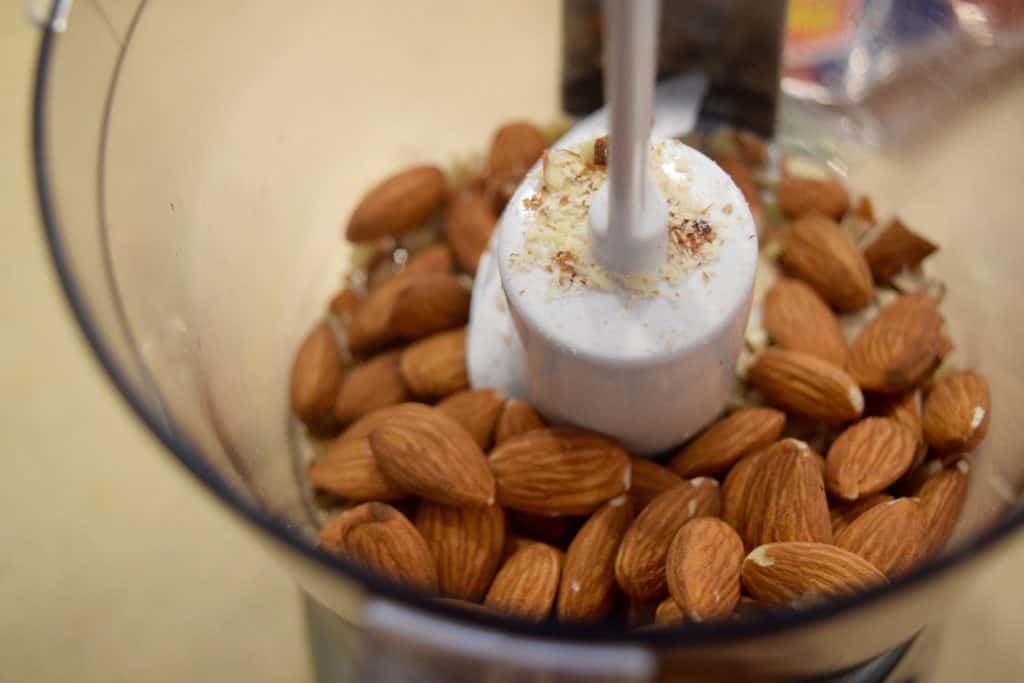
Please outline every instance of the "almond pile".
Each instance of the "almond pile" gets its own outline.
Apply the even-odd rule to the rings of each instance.
[[[447,174],[435,166],[413,166],[370,189],[351,215],[345,235],[357,248],[357,267],[297,352],[290,386],[293,413],[324,446],[308,468],[309,481],[326,511],[319,544],[374,571],[437,596],[527,620],[591,621],[616,619],[632,628],[653,628],[682,621],[742,618],[766,607],[795,607],[884,583],[943,549],[964,507],[969,469],[967,457],[985,439],[991,415],[988,385],[980,373],[950,369],[951,342],[939,307],[943,287],[923,275],[922,262],[938,248],[897,219],[878,221],[869,200],[852,201],[844,184],[826,172],[811,174],[756,138],[728,130],[687,138],[715,158],[743,190],[760,226],[763,265],[736,394],[727,414],[662,459],[637,459],[605,436],[570,427],[550,426],[529,404],[468,386],[465,350],[471,279],[504,204],[556,134],[518,121],[497,130],[487,160]],[[593,163],[605,162],[604,140],[598,140]]]

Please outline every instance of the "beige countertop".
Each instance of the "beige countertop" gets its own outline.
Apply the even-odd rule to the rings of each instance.
[[[27,152],[29,90],[38,33],[22,20],[19,2],[7,2],[0,9],[0,205],[3,246],[0,250],[0,304],[5,322],[2,340],[0,446],[8,464],[0,483],[0,648],[0,680],[21,682],[202,681],[311,681],[299,594],[281,567],[154,441],[116,393],[83,342],[65,304],[48,259],[36,211]],[[938,682],[1019,680],[1024,670],[1024,590],[1018,577],[1024,572],[1024,539],[1017,539],[1004,550],[950,610]]]

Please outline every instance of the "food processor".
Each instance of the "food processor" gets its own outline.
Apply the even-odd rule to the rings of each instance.
[[[288,375],[295,350],[352,257],[338,233],[365,187],[400,165],[447,162],[480,148],[497,125],[510,119],[554,120],[564,111],[583,116],[601,105],[599,3],[542,0],[484,8],[464,2],[397,3],[85,2],[39,3],[41,40],[35,92],[33,149],[42,217],[57,271],[87,340],[128,403],[163,443],[290,570],[305,593],[319,680],[529,681],[910,680],[926,679],[947,603],[1024,523],[1019,498],[1024,462],[1010,407],[1024,394],[1024,369],[1015,348],[1024,326],[1013,305],[1021,276],[1014,245],[1020,212],[1013,199],[1024,168],[1019,104],[1024,101],[1024,80],[1013,59],[1019,39],[994,27],[1008,2],[900,2],[903,19],[915,28],[941,22],[956,27],[953,59],[929,42],[911,64],[934,89],[898,77],[887,43],[855,41],[846,55],[828,51],[822,77],[805,64],[784,73],[785,96],[776,98],[784,2],[664,3],[663,35],[680,35],[681,48],[658,56],[667,78],[685,69],[701,69],[710,82],[700,116],[773,135],[785,151],[820,158],[888,212],[898,214],[941,246],[931,270],[950,286],[943,306],[964,363],[990,377],[994,410],[987,442],[971,456],[972,475],[965,514],[947,551],[886,585],[798,610],[768,612],[738,621],[687,623],[659,630],[629,631],[609,625],[529,624],[435,600],[389,583],[316,545],[317,516],[304,480],[304,441],[288,407]],[[864,17],[878,17],[885,2],[864,2]],[[962,68],[970,60],[987,77],[967,79]],[[889,60],[870,61],[872,49]]]

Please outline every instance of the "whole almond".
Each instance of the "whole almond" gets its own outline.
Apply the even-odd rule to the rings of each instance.
[[[467,431],[451,418],[436,409],[427,408],[405,416],[401,422],[396,421],[379,426],[369,434],[369,442],[375,458],[382,471],[401,488],[431,501],[450,505],[483,506],[493,504],[495,497],[495,482],[482,451]]]
[[[426,543],[420,534],[404,515],[389,505],[379,502],[369,502],[349,509],[329,519],[319,533],[320,547],[331,552],[339,553],[375,572],[381,573],[392,580],[408,584],[421,589],[433,592],[437,590],[438,580],[434,562]]]
[[[925,522],[925,555],[931,555],[943,549],[950,537],[962,512],[966,500],[969,469],[968,463],[964,460],[960,460],[952,467],[943,469],[923,482],[916,492],[916,497],[920,499],[924,508]]]
[[[397,334],[392,324],[396,296],[403,282],[402,277],[392,277],[366,295],[352,316],[346,328],[348,343],[351,352],[355,354],[363,354],[383,347],[396,340]]]
[[[648,459],[633,457],[631,461],[631,483],[628,491],[628,495],[633,505],[634,511],[637,513],[646,507],[649,502],[665,491],[682,483],[683,479],[670,469]]]
[[[546,544],[535,542],[527,545],[507,559],[496,575],[484,601],[485,607],[526,620],[538,622],[544,620],[552,610],[559,584],[562,561],[562,555],[560,551]]]
[[[571,427],[557,427],[530,431],[502,443],[493,450],[488,460],[498,484],[499,501],[506,507],[531,513],[569,515],[588,514],[606,502],[626,492],[630,483],[630,460],[625,451],[616,443],[600,435]]]
[[[811,285],[825,300],[842,312],[858,311],[871,303],[874,290],[872,275],[867,263],[850,236],[828,217],[816,213],[803,216],[791,224],[781,257],[783,263],[795,276]]]
[[[720,519],[706,517],[692,520],[683,525],[675,535],[668,550],[666,570],[669,592],[686,616],[695,621],[724,618],[729,615],[739,601],[741,592],[740,573],[745,554],[742,540],[732,528]]]
[[[425,412],[429,412],[431,408],[423,404],[410,402],[378,409],[360,418],[344,430],[338,437],[337,442],[342,442],[352,440],[365,439],[378,427],[394,423],[401,423],[408,417],[415,417]]]
[[[828,305],[812,288],[802,281],[790,278],[785,278],[777,281],[765,298],[763,306],[763,317],[765,328],[772,339],[781,347],[814,355],[840,367],[844,365],[848,350],[837,318]]]
[[[343,322],[348,323],[361,303],[363,296],[348,287],[339,291],[331,300],[329,304],[329,309],[332,314],[342,319]]]
[[[746,507],[750,499],[749,492],[752,481],[760,461],[765,455],[767,449],[743,457],[732,467],[723,482],[721,494],[722,500],[722,519],[735,529],[739,531],[746,517]],[[791,441],[799,444],[803,443],[792,439],[786,439],[787,442]]]
[[[377,464],[367,438],[361,438],[335,441],[324,454],[310,465],[308,472],[310,483],[318,490],[326,491],[352,501],[390,501],[405,498],[408,494],[384,474]]]
[[[456,508],[425,501],[419,505],[416,517],[416,525],[436,561],[440,590],[442,595],[469,601],[478,601],[484,594],[498,568],[505,545],[506,523],[504,511],[498,506]]]
[[[686,619],[682,608],[671,595],[670,595],[659,603],[656,609],[654,617],[654,622],[656,625],[663,626],[681,623]]]
[[[531,167],[540,157],[547,145],[546,141],[541,131],[531,123],[520,121],[505,124],[496,132],[491,145],[488,165],[487,190],[495,199],[496,207],[499,211],[512,195]]]
[[[961,453],[972,451],[980,444],[987,434],[991,416],[990,396],[988,383],[978,372],[968,370],[950,374],[937,381],[924,403],[923,418],[923,432],[927,443],[939,451]]]
[[[800,352],[771,348],[758,354],[748,371],[748,382],[763,393],[770,402],[792,412],[817,419],[827,424],[840,424],[857,419],[862,414],[864,407],[863,394],[851,377],[838,367],[815,356]]]
[[[406,386],[414,396],[427,399],[441,398],[468,388],[468,378],[466,364],[466,332],[464,328],[434,335],[411,345],[403,351],[400,362],[400,371]]]
[[[925,292],[901,296],[886,306],[863,328],[851,347],[847,365],[848,372],[863,389],[889,394],[902,393],[914,387],[933,366],[940,348],[942,319],[933,300]]]
[[[719,420],[706,429],[670,460],[670,467],[681,476],[686,477],[701,475],[719,475],[744,455],[766,447],[777,440],[784,427],[786,419],[784,413],[770,408],[745,408],[737,411]]]
[[[864,248],[864,254],[875,278],[880,281],[888,281],[904,270],[915,268],[926,258],[937,251],[938,247],[927,239],[906,227],[899,218],[894,218],[876,235],[870,236],[868,244]]]
[[[421,251],[409,259],[401,273],[406,276],[425,272],[440,273],[451,273],[453,269],[453,261],[451,248],[446,244],[436,244]]]
[[[920,561],[925,551],[925,509],[919,500],[911,498],[899,498],[873,507],[860,515],[835,538],[835,545],[861,556],[890,578],[907,571]]]
[[[855,501],[834,505],[830,510],[833,538],[837,537],[846,528],[861,515],[876,506],[895,500],[891,494],[880,493],[860,498]]]
[[[387,406],[400,404],[408,400],[409,396],[399,371],[400,350],[379,355],[362,364],[352,368],[343,378],[334,405],[334,416],[341,425],[346,425],[374,411]]]
[[[741,573],[743,588],[758,601],[767,604],[782,604],[819,599],[854,592],[887,582],[884,574],[860,556],[832,545],[823,543],[789,542],[762,545],[750,552],[744,560]]]
[[[532,430],[542,428],[547,426],[544,421],[528,403],[513,398],[506,401],[495,429],[495,443],[499,445],[514,437]]]
[[[682,484],[659,495],[639,514],[627,531],[618,550],[615,563],[615,577],[621,589],[633,599],[645,601],[660,599],[668,590],[665,570],[668,547],[675,534],[683,524],[696,517],[715,516],[720,512],[720,499],[718,483],[713,479],[702,477],[686,481]]]
[[[397,289],[391,315],[390,326],[396,336],[403,339],[416,340],[441,331],[463,326],[468,321],[470,297],[470,292],[455,275],[445,273],[423,272],[403,276],[402,283]]]
[[[333,333],[328,323],[324,322],[316,327],[303,342],[296,354],[292,368],[290,393],[292,410],[300,419],[307,423],[317,423],[329,415],[341,380],[341,359]]]
[[[787,175],[782,178],[777,189],[777,199],[784,215],[788,217],[800,217],[808,214],[819,213],[838,220],[850,208],[850,195],[842,183],[832,178],[823,179],[800,177]]]
[[[875,406],[875,411],[877,415],[891,419],[909,430],[914,437],[916,445],[915,458],[912,464],[911,469],[921,464],[926,456],[927,448],[923,434],[923,406],[922,393],[920,389],[916,389],[901,395],[892,396],[876,395]]]
[[[487,389],[463,391],[450,395],[437,405],[437,409],[451,417],[467,430],[481,448],[485,451],[489,449],[493,440],[494,429],[503,406],[503,401],[494,390]]]
[[[493,203],[482,194],[465,192],[459,194],[447,209],[444,220],[444,233],[461,268],[472,275],[476,274],[477,266],[481,256],[486,250],[497,220],[493,210]]]
[[[348,241],[357,242],[369,241],[388,235],[400,235],[418,226],[442,207],[447,195],[447,182],[441,170],[434,166],[415,166],[388,178],[372,188],[365,194],[351,215],[346,231]]]
[[[568,549],[562,574],[557,603],[557,614],[560,621],[594,621],[604,619],[610,612],[615,603],[618,592],[614,570],[616,554],[623,537],[633,520],[632,505],[627,497],[621,496],[610,501],[594,512],[576,535]]]
[[[826,460],[826,481],[829,492],[838,497],[849,501],[880,492],[895,482],[908,471],[915,459],[917,445],[913,435],[903,426],[888,418],[869,417],[855,424],[843,432],[830,447]]]

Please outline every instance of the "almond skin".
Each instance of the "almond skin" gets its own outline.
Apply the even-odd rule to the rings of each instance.
[[[683,479],[670,469],[648,459],[633,457],[631,461],[631,482],[628,495],[633,504],[634,512],[638,513],[658,495],[682,483]]]
[[[478,601],[484,594],[499,566],[505,544],[506,522],[503,510],[498,506],[456,508],[425,501],[419,505],[416,517],[416,525],[436,561],[440,592],[444,596],[470,601]]]
[[[723,618],[731,614],[739,600],[741,591],[740,574],[745,554],[742,540],[731,527],[720,519],[706,517],[689,521],[681,527],[674,537],[668,551],[666,575],[671,596],[691,620],[698,621]]]
[[[888,394],[902,393],[914,387],[932,368],[940,350],[942,319],[934,302],[925,292],[901,296],[881,310],[862,330],[851,347],[847,365],[848,372],[863,389]]]
[[[436,244],[421,251],[411,258],[400,273],[406,276],[425,272],[440,273],[451,273],[453,269],[453,261],[451,248],[445,244]]]
[[[686,481],[682,484],[659,495],[639,514],[627,531],[619,548],[615,564],[615,577],[621,589],[633,600],[651,601],[661,599],[668,590],[666,575],[666,557],[671,540],[682,525],[694,518],[718,515],[720,508],[719,486],[715,480],[703,477]]]
[[[897,396],[876,395],[875,406],[877,416],[890,418],[910,431],[914,438],[917,445],[914,459],[911,469],[921,464],[926,456],[927,449],[923,434],[923,403],[921,390],[917,389]]]
[[[421,339],[435,333],[465,325],[469,317],[470,292],[457,277],[449,273],[419,272],[401,276],[401,281],[395,293],[389,324],[390,331],[398,338],[409,340]]]
[[[557,614],[560,621],[597,621],[605,618],[614,606],[618,593],[614,569],[616,556],[622,539],[633,520],[632,505],[627,497],[621,496],[610,501],[594,512],[576,535],[568,549],[558,594]]]
[[[490,148],[486,186],[488,194],[494,198],[496,210],[500,211],[511,197],[534,163],[539,159],[547,145],[546,141],[541,131],[531,123],[523,121],[514,121],[506,124],[497,130]]]
[[[871,303],[874,291],[873,279],[867,263],[850,236],[828,217],[816,213],[803,216],[791,224],[781,257],[783,263],[792,274],[812,286],[823,298],[840,311],[851,312],[859,310]]]
[[[703,475],[716,476],[722,473],[743,456],[766,447],[777,440],[785,425],[785,414],[780,411],[768,408],[745,408],[737,411],[719,420],[700,434],[677,454],[670,462],[670,466],[675,472],[684,477]]]
[[[860,417],[864,408],[863,394],[851,377],[838,367],[819,358],[800,352],[772,348],[758,354],[748,372],[748,381],[765,395],[770,402],[790,411],[834,425],[852,421]]]
[[[489,449],[493,440],[494,429],[503,406],[503,401],[494,390],[487,389],[461,391],[448,397],[436,405],[437,409],[451,417],[467,430],[484,452]]]
[[[850,501],[880,492],[896,481],[908,471],[916,456],[916,440],[908,430],[889,418],[869,417],[855,424],[842,433],[830,447],[826,460],[826,481],[829,492],[838,497]]]
[[[316,423],[329,416],[341,379],[341,359],[333,333],[329,325],[325,322],[318,325],[303,342],[296,355],[292,368],[290,393],[292,410],[305,423]]]
[[[951,536],[963,509],[967,493],[969,466],[965,460],[960,460],[953,467],[943,469],[923,482],[917,490],[915,496],[921,500],[924,509],[925,521],[925,556],[932,555],[942,550]]]
[[[823,543],[790,542],[762,545],[750,552],[744,560],[741,573],[743,588],[759,602],[776,605],[823,598],[859,591],[887,581],[885,575],[860,556],[832,545]]]
[[[460,329],[434,335],[411,345],[403,351],[400,361],[400,370],[404,383],[413,395],[419,398],[430,399],[442,398],[468,388],[468,378],[466,364],[466,329]]]
[[[766,295],[763,306],[763,317],[766,330],[772,339],[781,347],[814,355],[843,368],[848,351],[838,320],[826,302],[809,286],[800,280],[785,278],[779,280]]]
[[[401,352],[395,351],[376,356],[370,360],[349,370],[341,382],[334,405],[334,416],[342,426],[347,425],[364,416],[381,408],[406,402],[409,396],[399,372],[399,363]]]
[[[548,426],[545,422],[530,405],[522,401],[514,399],[510,399],[506,401],[495,429],[495,443],[499,445],[514,437],[532,430]]]
[[[748,548],[768,543],[798,541],[832,543],[831,522],[821,469],[815,455],[804,443],[790,439],[772,447],[757,464],[747,491],[748,498],[738,530]]]
[[[749,455],[742,458],[731,468],[722,485],[722,518],[735,529],[739,531],[746,517],[746,507],[750,499],[749,492],[752,481],[760,460],[764,457],[767,449]],[[785,442],[796,441],[787,438]]]
[[[491,201],[483,194],[463,192],[458,195],[446,211],[444,221],[444,233],[461,268],[472,275],[476,274],[478,263],[482,255],[486,250],[497,221]]]
[[[671,595],[670,595],[659,603],[656,609],[654,617],[654,622],[656,625],[663,626],[681,623],[686,619],[682,608]]]
[[[893,218],[887,225],[864,249],[864,254],[875,278],[883,282],[891,279],[905,269],[915,268],[926,258],[938,250],[938,246],[906,227],[899,218]]]
[[[544,620],[553,608],[558,588],[563,558],[560,551],[546,544],[535,542],[526,545],[507,559],[495,577],[484,601],[484,607],[526,620],[537,622]]]
[[[346,323],[350,320],[361,303],[363,296],[351,289],[346,288],[338,292],[331,300],[329,304],[329,309],[331,313],[340,318]]]
[[[423,404],[410,402],[378,409],[364,416],[345,429],[339,436],[337,440],[338,443],[351,440],[364,439],[378,427],[404,421],[407,417],[420,415],[424,410],[430,411],[430,407]]]
[[[466,430],[451,418],[435,409],[425,407],[404,416],[401,422],[396,421],[380,425],[369,434],[369,443],[378,464],[385,475],[405,490],[437,503],[452,505],[477,506],[491,505],[495,498],[495,482],[482,451]]]
[[[320,546],[327,551],[343,554],[352,560],[395,581],[402,582],[433,593],[437,590],[438,580],[433,559],[424,539],[404,515],[389,505],[379,502],[369,502],[347,510],[331,518],[320,531]]]
[[[925,509],[919,500],[910,498],[899,498],[873,507],[860,515],[836,537],[835,544],[839,547],[859,555],[873,565],[890,578],[907,571],[920,561],[925,551]]]
[[[850,206],[850,196],[844,185],[836,179],[821,179],[800,177],[787,175],[782,178],[777,190],[778,203],[784,215],[788,217],[797,217],[817,213],[838,219],[846,213]]]
[[[352,501],[391,501],[405,498],[408,494],[384,474],[377,464],[367,438],[362,438],[335,441],[324,455],[310,465],[308,473],[311,484],[319,490],[326,491]]]
[[[434,166],[416,166],[388,178],[372,188],[365,194],[351,215],[346,231],[346,238],[352,242],[365,242],[389,235],[400,235],[418,226],[443,206],[447,195],[447,182],[441,170]]]
[[[974,450],[983,440],[987,434],[991,416],[991,403],[988,383],[978,372],[968,370],[950,374],[936,382],[924,404],[923,415],[923,434],[928,444],[939,451],[947,453],[962,453]]]
[[[835,538],[856,519],[861,515],[876,506],[894,500],[892,495],[881,493],[860,498],[856,501],[835,505],[830,509],[833,537]]]

